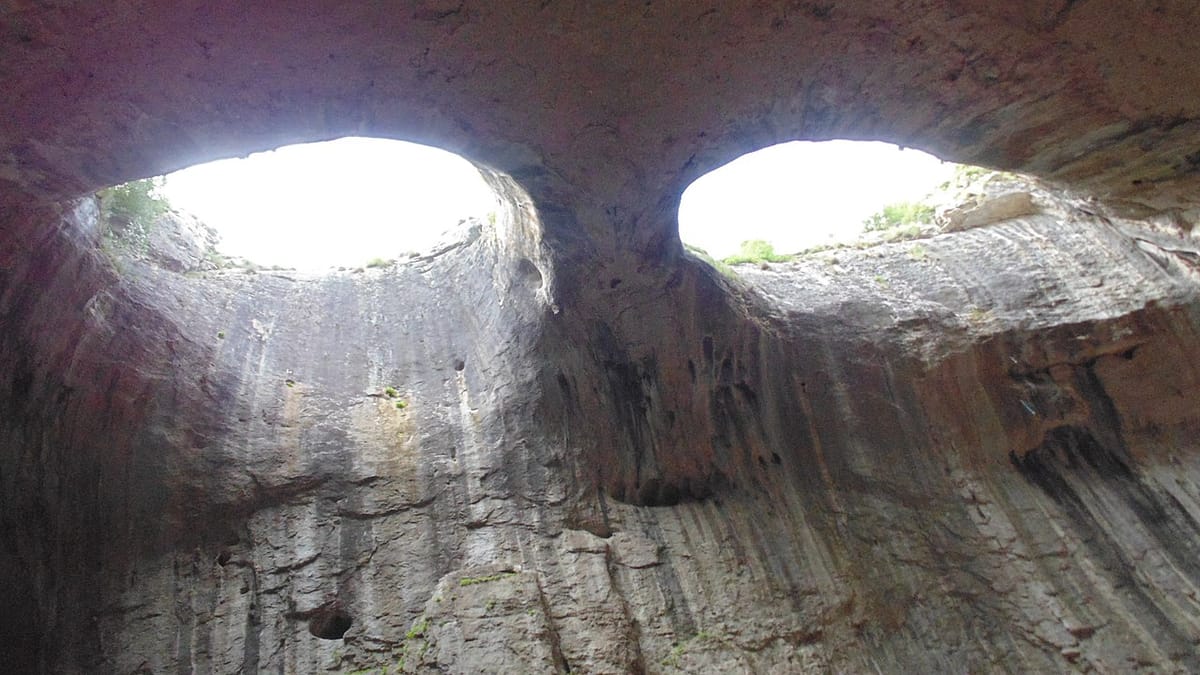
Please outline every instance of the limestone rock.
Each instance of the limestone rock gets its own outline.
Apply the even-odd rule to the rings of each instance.
[[[939,218],[943,231],[950,232],[973,228],[1022,217],[1036,215],[1039,211],[1031,192],[1018,191],[1005,193],[967,202],[944,212]]]
[[[1198,672],[1200,557],[1200,301],[1193,223],[1200,175],[1200,71],[1192,51],[1198,20],[1192,3],[926,3],[682,3],[317,3],[306,13],[285,5],[133,1],[121,3],[7,3],[0,13],[0,364],[0,618],[8,671],[36,673],[291,672],[934,672]],[[477,163],[503,202],[496,221],[443,248],[379,270],[318,276],[224,270],[197,275],[186,242],[157,266],[136,255],[123,264],[103,251],[92,190],[198,161],[352,133],[411,139],[458,151]],[[883,138],[965,161],[1028,172],[1076,191],[1032,213],[953,233],[741,271],[734,280],[683,254],[674,219],[680,193],[694,178],[746,152],[781,140]]]

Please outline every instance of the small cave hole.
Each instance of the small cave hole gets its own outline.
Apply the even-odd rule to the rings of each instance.
[[[526,288],[532,291],[540,289],[543,284],[543,276],[538,268],[533,262],[528,259],[522,258],[518,264],[517,271],[519,282]]]
[[[462,359],[456,359],[453,364],[454,370],[460,372],[465,369],[465,361]]]
[[[339,608],[334,607],[318,609],[311,617],[308,622],[309,631],[315,637],[327,640],[335,640],[342,639],[353,623],[353,618],[348,614]]]

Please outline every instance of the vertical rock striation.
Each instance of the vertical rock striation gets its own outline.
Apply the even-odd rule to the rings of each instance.
[[[10,671],[56,673],[434,671],[656,672],[1198,670],[1197,260],[1194,225],[1200,161],[1200,71],[1191,49],[1200,19],[1196,3],[1058,2],[481,3],[426,0],[405,4],[318,2],[303,13],[281,4],[129,1],[120,3],[0,3],[0,438],[0,622]],[[449,149],[476,161],[509,205],[506,215],[443,250],[381,270],[306,278],[280,273],[198,272],[195,256],[170,254],[175,271],[102,251],[90,191],[208,159],[350,134],[409,139]],[[844,251],[725,278],[682,252],[674,225],[679,193],[696,177],[748,151],[789,139],[885,139],[963,161],[1033,173],[1092,193],[1099,201],[1048,214],[1020,198],[955,222],[988,226],[913,243]]]
[[[1195,669],[1197,556],[1197,272],[1193,240],[1082,213],[1031,216],[921,241],[839,251],[725,277],[685,255],[654,267],[564,266],[527,211],[512,209],[497,225],[473,224],[458,243],[385,269],[305,277],[283,272],[177,272],[104,254],[96,247],[95,210],[87,200],[68,212],[23,214],[18,221],[45,235],[4,251],[0,357],[14,369],[3,384],[4,567],[29,583],[11,591],[9,625],[28,670],[67,672],[403,671],[778,672],[782,670]]]

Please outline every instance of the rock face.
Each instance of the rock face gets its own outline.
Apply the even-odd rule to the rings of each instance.
[[[534,222],[514,211],[451,249],[382,270],[310,278],[236,270],[188,276],[147,264],[113,264],[93,243],[95,208],[85,201],[51,230],[50,242],[6,257],[5,315],[14,326],[55,326],[3,342],[13,370],[5,391],[6,563],[27,585],[30,668],[56,672],[448,670],[452,672],[777,672],[789,670],[1196,669],[1198,563],[1196,453],[1197,246],[1189,239],[1077,212],[1070,218],[1043,215],[913,242],[839,251],[761,270],[743,265],[734,281],[685,256],[631,278],[557,283]],[[102,289],[84,299],[77,281],[57,286],[38,277],[47,269],[70,270]]]
[[[212,3],[37,4],[5,7],[0,62],[9,93],[0,107],[0,583],[8,668],[14,672],[668,672],[1199,671],[1200,433],[1200,249],[1187,230],[1194,218],[1199,72],[1189,49],[1199,19],[1190,2],[1144,7],[1098,0],[1050,9],[1017,3],[715,6],[417,3],[401,8],[330,2],[323,12],[215,7]],[[478,161],[508,207],[453,246],[383,269],[322,277],[209,270],[172,234],[172,254],[139,261],[104,249],[91,189],[193,161],[352,132],[411,138],[457,150]],[[673,227],[679,192],[692,178],[741,152],[782,139],[880,137],[1064,182],[1099,199],[1050,210],[1008,209],[981,227],[913,242],[837,251],[726,277],[682,252]]]

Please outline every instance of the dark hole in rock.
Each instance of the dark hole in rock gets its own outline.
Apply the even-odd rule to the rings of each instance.
[[[224,566],[228,564],[231,558],[231,552],[226,550],[221,551],[216,560],[219,565]]]
[[[614,278],[610,280],[609,285],[610,289],[614,289],[621,284],[622,280],[618,278]]]
[[[781,464],[782,461],[780,455],[777,453],[772,452],[772,462],[777,465]]]
[[[656,478],[649,478],[638,487],[637,498],[639,505],[650,506],[671,506],[679,504],[683,499],[684,495],[679,487]]]
[[[465,367],[465,361],[461,359],[456,359],[454,362],[454,369],[457,371],[463,371]]]
[[[733,383],[733,365],[731,356],[726,356],[722,361],[720,366],[719,383],[727,386]]]
[[[317,638],[329,640],[341,639],[353,623],[352,617],[338,608],[323,608],[315,612],[310,618],[308,624],[310,633]]]
[[[540,271],[534,263],[527,259],[522,259],[518,264],[518,274],[521,281],[525,286],[531,290],[536,290],[541,287],[543,281],[543,277]]]

